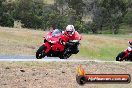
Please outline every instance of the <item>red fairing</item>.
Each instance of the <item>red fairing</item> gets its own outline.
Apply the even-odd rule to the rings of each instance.
[[[61,44],[56,43],[55,45],[52,45],[52,50],[55,51],[61,51],[59,52],[64,51],[64,46]]]
[[[128,50],[125,50],[124,54],[125,52],[125,56],[123,58],[127,57],[128,55]]]
[[[127,54],[132,52],[132,48],[130,47],[128,47],[124,52],[125,54],[124,58],[128,56],[129,55]]]
[[[64,45],[60,43],[59,44],[59,39],[62,39],[63,41],[67,41],[66,35],[65,37],[61,32],[60,34],[58,30],[58,32],[55,30],[48,32],[46,37],[45,38],[47,42],[46,42],[43,44],[46,48],[44,52],[47,53],[51,50],[54,51],[60,51],[60,52],[64,51]],[[56,31],[56,32],[55,33],[55,31]]]
[[[43,44],[46,48],[47,49],[43,52],[48,53],[50,50],[50,44],[47,42],[46,42]]]

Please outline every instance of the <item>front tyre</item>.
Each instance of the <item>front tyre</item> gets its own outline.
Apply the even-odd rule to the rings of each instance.
[[[36,57],[37,59],[41,59],[45,56],[43,51],[44,49],[44,45],[40,46],[36,53]]]
[[[118,54],[116,58],[116,61],[123,61],[124,53],[125,52],[122,52]]]

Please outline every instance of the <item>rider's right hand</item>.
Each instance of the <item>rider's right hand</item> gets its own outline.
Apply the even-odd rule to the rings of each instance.
[[[65,43],[60,37],[59,42],[60,44],[65,45]]]

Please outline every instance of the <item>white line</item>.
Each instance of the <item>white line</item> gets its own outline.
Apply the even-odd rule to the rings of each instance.
[[[70,59],[0,59],[0,61],[7,61],[7,62],[11,61],[15,62],[22,61],[28,61],[26,62],[31,61],[45,62],[92,62],[105,63],[122,63],[123,64],[132,63],[132,62],[128,62],[122,61],[124,62],[114,61],[108,61],[94,60],[84,60]]]

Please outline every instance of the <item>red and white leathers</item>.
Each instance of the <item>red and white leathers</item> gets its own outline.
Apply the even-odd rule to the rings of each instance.
[[[74,31],[74,33],[71,34],[70,32],[70,36],[69,33],[67,33],[67,31],[64,31],[64,33],[63,34],[65,38],[62,38],[66,40],[63,40],[62,44],[64,45],[65,48],[65,51],[64,54],[71,53],[72,52],[73,54],[77,54],[79,52],[79,44],[80,44],[79,42],[80,42],[81,39],[81,35],[77,31]],[[68,32],[69,32],[69,31]]]
[[[65,34],[63,35],[67,37],[67,40],[65,42],[76,40],[81,40],[81,36],[77,31],[73,32],[75,33],[70,36],[69,35],[66,30],[63,34]]]
[[[124,58],[128,56],[129,53],[132,53],[132,45],[131,45],[125,50],[125,54]]]
[[[66,28],[66,29],[63,34],[66,36],[67,36],[67,41],[80,40],[81,40],[81,38],[80,34],[76,31],[75,30],[74,26],[72,25],[68,25]]]

